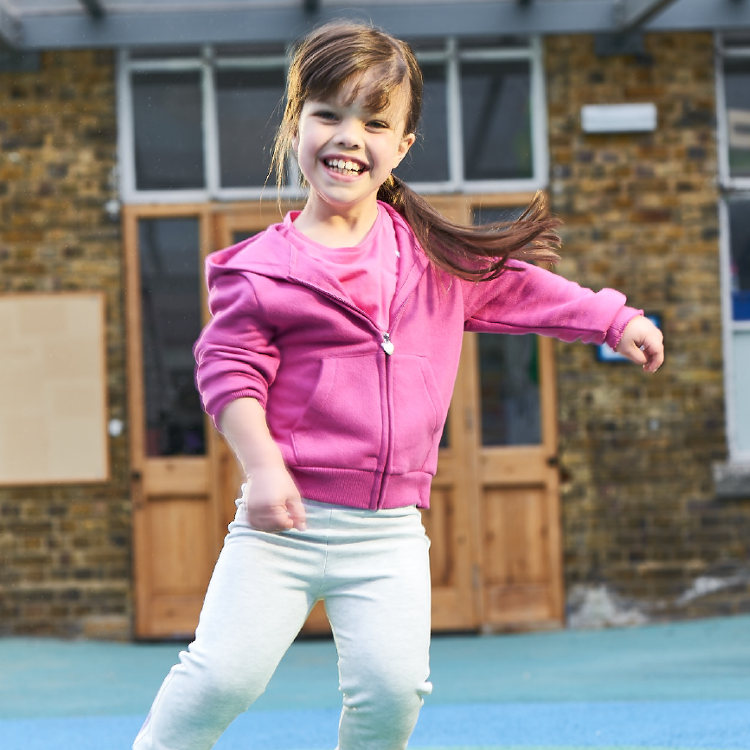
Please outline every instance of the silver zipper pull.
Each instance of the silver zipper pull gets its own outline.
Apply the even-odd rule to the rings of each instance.
[[[394,351],[394,343],[390,340],[390,336],[387,332],[383,334],[383,340],[381,344],[383,349],[387,355],[392,355]]]

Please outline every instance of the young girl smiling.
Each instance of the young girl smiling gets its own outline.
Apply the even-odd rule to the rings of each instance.
[[[463,331],[533,333],[612,346],[651,373],[663,363],[662,335],[639,311],[626,306],[623,295],[609,288],[594,293],[524,260],[556,260],[559,241],[539,196],[517,222],[465,228],[447,221],[391,173],[414,143],[421,106],[422,76],[409,46],[379,30],[359,24],[335,23],[318,28],[298,45],[289,72],[286,107],[273,158],[280,175],[291,152],[310,191],[305,207],[252,238],[208,257],[207,272],[212,318],[196,344],[197,382],[206,410],[235,451],[247,479],[205,599],[195,639],[166,678],[134,746],[136,750],[209,750],[232,720],[260,695],[316,602],[324,600],[338,652],[342,706],[338,750],[400,750],[406,746],[429,683],[430,590],[428,546],[418,509],[427,507],[442,432],[457,371]]]

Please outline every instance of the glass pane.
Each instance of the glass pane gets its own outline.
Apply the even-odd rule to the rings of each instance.
[[[541,418],[537,335],[524,335],[488,334],[482,333],[478,335],[479,352],[482,446],[532,445],[541,443]],[[473,209],[474,224],[482,224],[516,219],[526,207],[488,207]]]
[[[284,70],[221,70],[216,72],[216,87],[218,118],[221,186],[226,187],[261,186],[265,184],[268,174],[273,139],[282,114],[281,103],[284,93],[285,81]],[[271,176],[270,183],[275,183],[275,175]]]
[[[539,444],[541,440],[541,424],[538,360],[538,344],[536,335],[499,335],[481,333],[479,339],[482,446],[502,446]]]
[[[750,60],[727,60],[725,64],[724,72],[729,156],[729,168],[731,177],[750,177]]]
[[[135,73],[132,77],[133,117],[135,149],[136,185],[138,190],[173,190],[205,187],[204,172],[201,87],[199,72],[162,72],[158,73]]]
[[[464,162],[466,180],[493,180],[529,178],[533,176],[530,99],[530,67],[527,61],[513,62],[464,62],[461,66],[461,84]]]
[[[733,320],[750,320],[750,200],[737,200],[728,202],[730,226],[731,266],[730,270]]]
[[[192,349],[201,329],[199,222],[196,218],[140,219],[138,229],[141,272],[142,328],[146,423],[146,450],[148,456],[161,456],[205,453],[204,417],[194,382],[194,364]]]
[[[521,216],[526,207],[507,207],[480,207],[473,209],[474,224],[488,224],[498,222],[515,221]]]
[[[417,140],[407,156],[395,172],[396,175],[408,182],[440,182],[449,180],[447,121],[446,70],[443,64],[423,65],[424,91],[422,115]]]
[[[237,244],[253,236],[258,233],[257,231],[241,230],[235,230],[232,234],[232,245]]]

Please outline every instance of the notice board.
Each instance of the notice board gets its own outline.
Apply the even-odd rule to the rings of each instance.
[[[50,293],[10,294],[0,296],[0,484],[43,484],[105,481],[109,478],[108,442],[106,420],[107,410],[105,316],[104,294],[93,292],[75,293]]]

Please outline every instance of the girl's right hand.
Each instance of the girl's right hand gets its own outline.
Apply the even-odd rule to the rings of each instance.
[[[306,529],[305,513],[300,494],[285,466],[257,468],[243,487],[243,499],[250,525],[257,530],[268,532],[277,532],[289,530],[293,528],[302,531]]]

